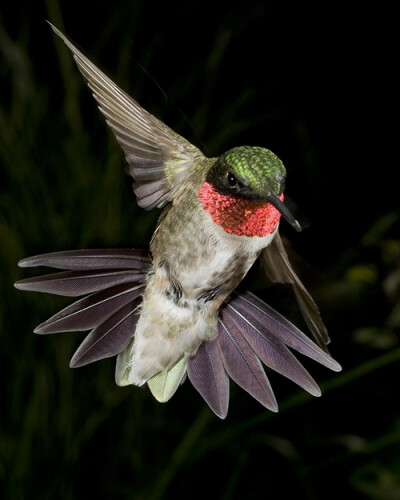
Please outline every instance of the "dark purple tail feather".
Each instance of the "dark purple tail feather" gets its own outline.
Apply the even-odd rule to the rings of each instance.
[[[236,309],[235,304],[236,298],[231,303],[227,304],[225,313],[236,325],[254,352],[266,366],[286,377],[294,382],[311,394],[315,396],[320,396],[321,392],[315,381],[296,358],[283,343],[279,342],[272,334],[271,336],[265,326],[252,318],[250,319]]]
[[[108,289],[96,292],[73,303],[62,310],[37,327],[34,333],[45,334],[72,331],[82,331],[94,328],[99,325],[119,309],[135,299],[143,293],[144,287],[143,283],[139,285],[128,283],[115,286]]]
[[[200,346],[194,357],[190,358],[188,364],[188,377],[192,384],[216,415],[223,419],[227,416],[229,401],[229,379],[225,370],[221,353],[218,338],[209,341],[203,342]]]
[[[119,284],[128,283],[140,283],[145,280],[146,274],[140,270],[120,269],[115,270],[108,270],[66,271],[58,273],[54,273],[26,279],[19,281],[15,284],[16,288],[27,291],[33,291],[49,293],[58,295],[75,297],[84,295],[103,290]]]
[[[37,327],[34,332],[42,334],[70,331],[92,330],[79,347],[71,360],[71,367],[83,366],[98,360],[119,354],[129,343],[134,334],[147,275],[151,268],[151,261],[146,251],[126,249],[117,249],[115,250],[81,250],[49,253],[24,259],[18,264],[22,267],[47,266],[67,270],[62,272],[40,276],[19,281],[15,285],[18,289],[44,292],[67,296],[87,296],[73,303]]]
[[[221,309],[218,329],[219,335],[217,339],[205,342],[199,348],[195,356],[189,359],[188,370],[189,379],[213,411],[221,418],[225,418],[228,410],[229,396],[229,376],[263,405],[273,411],[277,411],[276,400],[260,360],[267,366],[287,377],[315,396],[320,394],[317,384],[290,351],[287,346],[336,371],[340,371],[340,365],[286,319],[250,292],[235,294],[233,299]],[[35,333],[46,333],[92,329],[73,356],[70,366],[77,367],[119,354],[129,343],[134,334],[146,277],[151,268],[151,262],[146,251],[124,250],[83,250],[51,253],[25,259],[20,262],[21,267],[40,266],[44,265],[69,271],[22,280],[15,284],[17,288],[69,296],[89,295],[75,302],[36,328]]]
[[[23,259],[17,264],[21,267],[31,267],[44,266],[67,270],[88,270],[92,269],[96,270],[103,269],[139,269],[143,271],[150,270],[151,262],[148,252],[143,250],[127,249],[113,249],[111,250],[76,250],[56,252],[38,255]]]
[[[227,375],[256,399],[270,410],[277,411],[278,407],[273,393],[260,361],[270,368],[291,380],[316,397],[322,393],[314,380],[288,348],[288,346],[335,371],[340,371],[340,365],[301,331],[260,299],[249,292],[241,294],[236,293],[231,301],[224,305],[220,312],[218,331],[219,335],[217,339],[203,343],[194,357],[189,360],[188,371],[189,379],[213,411],[224,419],[229,405],[226,399],[226,411],[221,411],[219,386],[227,383]],[[228,397],[227,388],[223,396]]]
[[[220,311],[219,329],[219,341],[226,371],[233,380],[267,408],[274,412],[278,411],[278,406],[272,389],[259,359],[252,350],[239,329],[226,312],[226,307]]]
[[[306,335],[289,321],[256,296],[249,292],[235,295],[235,298],[231,301],[239,311],[249,319],[253,318],[260,323],[265,325],[265,329],[268,333],[275,336],[278,341],[299,352],[334,371],[340,371],[341,367],[333,358],[318,346]]]
[[[134,335],[136,326],[140,313],[139,313],[141,297],[127,304],[116,312],[101,324],[92,330],[86,337],[72,357],[69,367],[76,368],[89,364],[99,360],[117,355],[125,349]]]

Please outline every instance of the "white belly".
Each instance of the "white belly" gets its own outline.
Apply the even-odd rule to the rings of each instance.
[[[183,262],[176,258],[164,266],[157,267],[149,279],[144,296],[140,318],[137,324],[134,340],[119,357],[119,365],[124,367],[124,374],[117,382],[121,385],[130,384],[141,385],[158,373],[168,369],[184,356],[193,356],[203,341],[214,337],[217,333],[217,323],[220,304],[245,275],[262,249],[272,241],[275,232],[265,237],[250,237],[233,235],[214,225],[215,230],[200,251],[193,245],[193,259],[187,258]],[[201,299],[203,291],[211,288],[223,286],[217,301]],[[179,297],[171,297],[171,283],[174,279],[179,285]],[[188,247],[196,242],[190,241]]]

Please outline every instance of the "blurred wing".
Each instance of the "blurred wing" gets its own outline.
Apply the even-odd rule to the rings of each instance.
[[[263,250],[260,257],[262,265],[269,279],[274,283],[290,283],[294,291],[303,316],[309,328],[320,347],[326,350],[326,345],[329,344],[330,340],[327,330],[321,318],[317,305],[296,274],[292,267],[280,236],[277,234],[270,245]]]
[[[124,152],[128,165],[129,173],[134,180],[133,187],[139,206],[145,209],[149,210],[155,207],[162,207],[175,196],[179,187],[192,170],[195,164],[204,157],[201,151],[170,129],[163,123],[145,110],[132,98],[123,91],[115,84],[80,52],[59,30],[50,24],[53,30],[64,42],[71,51],[80,71],[86,80],[98,104],[99,108],[116,137]]]

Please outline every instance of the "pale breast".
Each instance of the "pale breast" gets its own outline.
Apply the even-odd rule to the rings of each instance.
[[[136,328],[135,339],[127,349],[124,377],[131,383],[140,385],[155,375],[173,366],[177,361],[194,355],[200,345],[204,340],[213,338],[217,333],[218,310],[222,303],[243,278],[258,256],[260,251],[271,242],[275,233],[265,237],[257,237],[237,236],[226,232],[220,227],[213,223],[209,214],[205,212],[191,212],[190,218],[187,212],[174,213],[172,208],[164,219],[153,240],[151,248],[153,255],[154,270],[149,277],[143,300],[141,315]]]
[[[209,301],[219,296],[222,302],[226,297],[242,280],[258,256],[261,250],[272,241],[276,231],[264,237],[252,236],[238,236],[227,232],[213,222],[209,213],[196,209],[190,218],[182,214],[175,218],[173,213],[168,215],[160,228],[152,248],[156,258],[155,265],[165,266],[170,277],[172,292],[177,300],[200,300]]]

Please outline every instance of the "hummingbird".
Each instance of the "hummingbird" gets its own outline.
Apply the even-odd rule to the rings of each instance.
[[[337,372],[342,368],[328,353],[327,346],[330,340],[316,304],[293,269],[279,233],[281,217],[297,231],[301,226],[284,202],[286,171],[282,162],[271,150],[256,146],[236,146],[218,157],[208,158],[197,148],[143,108],[93,64],[64,34],[51,24],[53,30],[69,48],[101,111],[124,153],[138,205],[144,209],[163,208],[151,241],[149,251],[130,249],[58,251],[26,258],[19,262],[20,267],[48,266],[60,271],[19,281],[15,285],[18,289],[50,293],[80,298],[37,327],[34,333],[45,334],[69,331],[90,331],[71,359],[70,367],[79,367],[108,357],[117,356],[115,378],[119,386],[147,384],[154,397],[161,402],[168,401],[187,377],[217,416],[225,418],[228,411],[230,378],[269,410],[278,412],[278,405],[263,365],[287,377],[314,396],[322,394],[318,385],[291,351],[296,351]],[[290,284],[314,340],[249,291],[237,292],[237,287],[258,258],[271,282]]]

